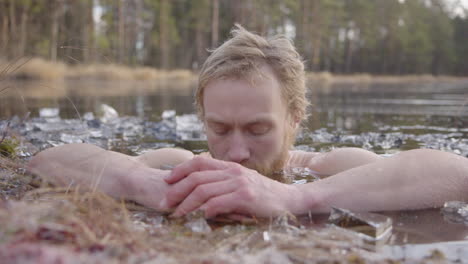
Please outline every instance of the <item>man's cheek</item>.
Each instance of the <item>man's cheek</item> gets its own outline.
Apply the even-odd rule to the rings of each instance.
[[[213,140],[210,142],[209,140],[208,143],[209,151],[213,158],[217,159],[224,160],[223,155],[223,153],[225,153],[226,144],[222,144],[225,143],[221,140]]]
[[[276,137],[273,135],[269,136],[266,136],[257,140],[258,141],[253,144],[257,146],[256,148],[265,151],[270,151],[263,154],[273,154],[269,152],[272,151],[274,151],[278,149],[281,144],[281,140]]]

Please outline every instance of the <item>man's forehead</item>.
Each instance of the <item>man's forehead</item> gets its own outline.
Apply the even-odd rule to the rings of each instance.
[[[255,114],[245,118],[241,123],[245,124],[266,123],[270,123],[274,122],[275,118],[275,116],[271,113],[258,113],[256,114]],[[211,122],[218,123],[228,123],[232,121],[227,117],[223,116],[219,113],[213,112],[206,112],[204,120],[209,123]]]
[[[227,67],[226,69],[220,71],[210,82],[216,82],[226,80],[239,80],[254,84],[259,81],[264,80],[272,80],[279,81],[274,70],[270,65],[265,62],[259,62],[253,63],[248,67],[244,68],[239,68],[235,67],[231,68]]]

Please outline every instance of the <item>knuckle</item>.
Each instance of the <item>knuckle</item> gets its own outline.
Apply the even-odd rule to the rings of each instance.
[[[249,186],[249,181],[247,177],[243,176],[242,176],[240,177],[239,177],[236,179],[238,187],[239,186],[240,187],[244,187]]]
[[[255,192],[250,188],[248,188],[247,186],[238,189],[238,194],[242,200],[249,202],[255,201],[255,196],[256,198]]]
[[[193,158],[193,162],[197,164],[201,164],[201,163],[205,162],[206,158],[202,156],[199,155]]]
[[[243,169],[242,165],[236,163],[232,164],[228,171],[232,174],[237,176],[242,174],[242,169]]]

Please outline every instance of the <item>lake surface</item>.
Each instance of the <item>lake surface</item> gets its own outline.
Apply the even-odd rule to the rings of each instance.
[[[314,151],[326,151],[336,147],[349,146],[366,148],[382,155],[389,155],[404,150],[426,147],[447,151],[468,157],[468,80],[421,83],[358,83],[312,84],[308,95],[311,103],[309,119],[304,122],[304,128],[298,139],[296,148]],[[50,134],[54,131],[60,133],[57,137],[46,138],[38,148],[42,148],[65,142],[69,143],[82,140],[77,133],[63,134],[61,130],[68,127],[60,125],[53,129],[40,123],[53,124],[43,119],[38,118],[40,110],[46,108],[59,108],[58,116],[60,120],[71,119],[67,124],[75,127],[75,120],[83,120],[88,112],[93,112],[97,117],[103,104],[113,107],[121,117],[129,117],[118,122],[129,122],[125,127],[111,128],[121,132],[107,134],[113,141],[92,141],[101,146],[131,154],[138,154],[153,148],[168,146],[178,146],[190,149],[196,152],[207,151],[200,126],[181,135],[178,130],[170,135],[155,137],[161,130],[157,125],[164,121],[162,114],[175,109],[175,122],[190,127],[194,115],[193,96],[194,83],[171,81],[151,84],[135,82],[82,82],[47,83],[43,82],[23,83],[5,83],[5,90],[0,95],[0,128],[5,127],[6,121],[17,115],[16,122],[26,122],[25,134],[31,136],[32,141],[45,137],[40,132]],[[385,213],[393,219],[394,232],[390,244],[431,243],[456,240],[461,241],[468,240],[468,225],[461,223],[453,223],[444,218],[439,208],[421,211]],[[125,134],[127,127],[135,127],[135,123],[142,128]],[[86,129],[92,129],[91,120],[88,121]]]
[[[468,79],[457,81],[409,83],[363,83],[309,84],[310,115],[304,124],[304,133],[297,139],[302,148],[319,151],[342,146],[351,146],[364,147],[382,154],[423,147],[442,149],[468,156],[467,142],[468,130]],[[120,116],[132,116],[151,121],[160,121],[164,110],[175,110],[177,115],[194,113],[193,98],[194,83],[179,81],[162,81],[157,83],[76,81],[51,83],[38,81],[22,83],[5,83],[6,90],[0,93],[0,118],[6,120],[16,115],[20,116],[37,117],[41,108],[50,107],[60,108],[59,116],[64,119],[77,119],[87,112],[99,112],[100,104],[107,104],[116,109]],[[306,135],[317,131],[322,135]]]

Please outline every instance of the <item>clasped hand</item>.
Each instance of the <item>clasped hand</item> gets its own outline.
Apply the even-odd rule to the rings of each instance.
[[[272,180],[260,174],[237,163],[218,160],[200,156],[178,165],[165,180],[170,185],[165,197],[161,202],[160,209],[167,209],[176,208],[172,216],[179,217],[199,209],[204,211],[205,217],[210,218],[225,214],[241,216],[250,216],[267,217],[279,215],[289,210],[289,199],[294,196],[295,187]]]

